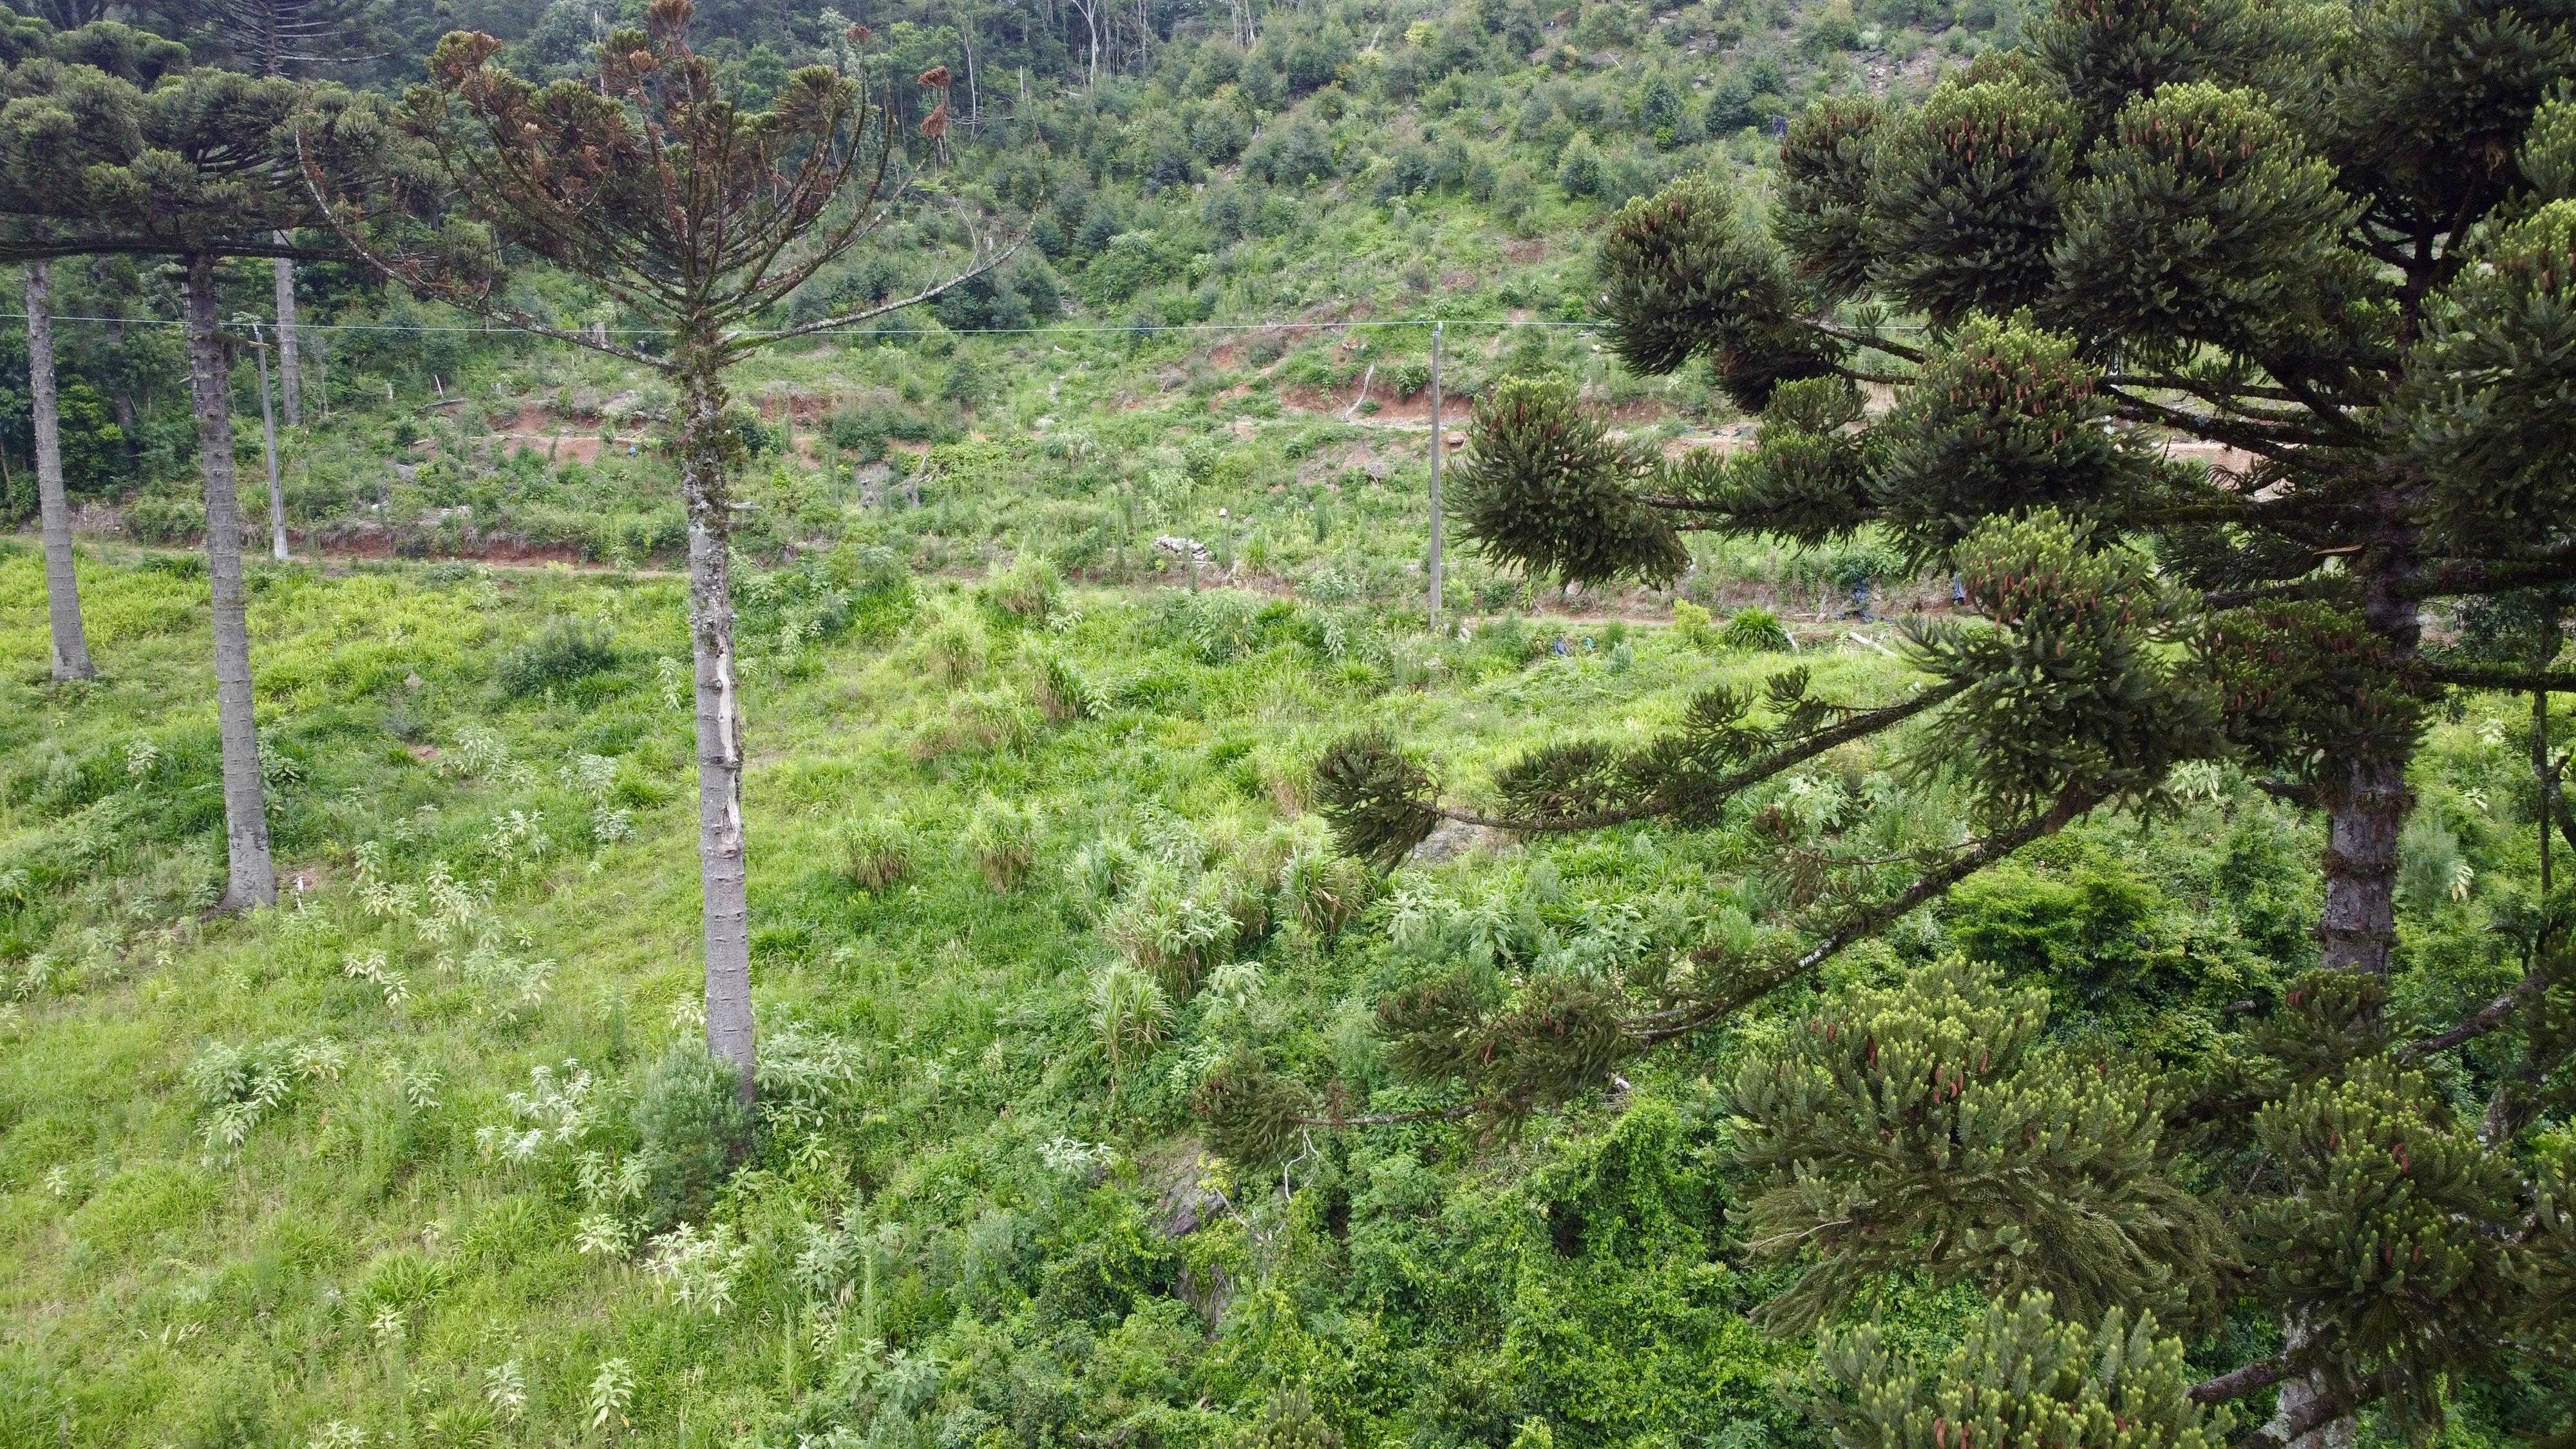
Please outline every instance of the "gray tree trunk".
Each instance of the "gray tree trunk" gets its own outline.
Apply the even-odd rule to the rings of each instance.
[[[755,1029],[750,992],[745,834],[742,808],[743,728],[736,675],[729,577],[729,500],[721,438],[724,392],[709,368],[683,375],[681,469],[688,521],[690,621],[695,671],[695,716],[700,805],[700,841],[707,1044],[710,1052],[736,1066],[743,1101],[755,1097]]]
[[[272,258],[282,406],[285,422],[290,428],[302,425],[296,282],[292,258]],[[277,235],[281,243],[289,238],[283,232]]]
[[[97,674],[87,648],[80,606],[68,506],[61,464],[55,362],[51,327],[49,263],[39,260],[27,264],[25,282],[30,391],[41,532],[52,639],[52,677],[56,680],[92,679]]]
[[[241,550],[241,532],[224,350],[219,328],[213,256],[202,254],[186,257],[184,288],[191,402],[198,436],[205,504],[229,871],[222,908],[235,910],[274,903],[277,896],[255,722]]]
[[[2320,788],[2328,819],[2328,845],[2324,857],[2325,897],[2318,930],[2322,964],[2331,970],[2386,976],[2391,968],[2396,936],[2394,890],[2399,870],[2399,841],[2405,818],[2414,802],[2406,781],[2408,753],[2403,747],[2393,754],[2361,753],[2328,762]],[[2412,536],[2392,529],[2380,540],[2377,565],[2365,576],[2363,614],[2372,629],[2398,650],[2411,652],[2421,643],[2420,609],[2405,587],[2416,574]],[[2280,1423],[2327,1395],[2324,1377],[2313,1373],[2283,1381],[2277,1401]],[[2357,1420],[2345,1415],[2294,1440],[2293,1449],[2350,1449],[2357,1437]],[[2294,1353],[2308,1340],[2306,1327],[2295,1320],[2285,1324],[2285,1342]]]

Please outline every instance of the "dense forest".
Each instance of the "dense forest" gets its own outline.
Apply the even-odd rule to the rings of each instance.
[[[576,1445],[2060,1449],[2576,1444],[2576,821],[2563,798],[2576,536],[2576,10],[2552,0],[1373,0],[789,6],[758,0],[9,0],[0,23],[0,861],[0,1446]]]

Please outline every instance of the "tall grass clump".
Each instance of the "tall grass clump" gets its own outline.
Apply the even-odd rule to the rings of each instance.
[[[1738,611],[1727,620],[1719,639],[1726,647],[1752,652],[1783,652],[1792,648],[1792,640],[1784,624],[1775,612],[1762,607],[1748,607]]]
[[[1023,553],[1009,569],[995,573],[983,587],[984,600],[1003,615],[1024,623],[1044,623],[1058,612],[1063,588],[1062,577],[1052,563],[1040,554]]]
[[[1026,883],[1035,861],[1037,826],[1035,812],[989,794],[978,803],[965,831],[963,843],[972,865],[995,891],[1016,892]]]
[[[844,875],[862,888],[873,892],[884,890],[908,878],[914,869],[916,836],[910,824],[898,816],[878,816],[845,824],[840,834],[841,866]]]

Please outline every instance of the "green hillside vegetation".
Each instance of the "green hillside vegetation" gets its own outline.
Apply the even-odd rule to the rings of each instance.
[[[1492,379],[1514,369],[1563,368],[1653,437],[1705,439],[1741,420],[1701,378],[1639,379],[1600,354],[1588,231],[1621,202],[1678,176],[1714,173],[1760,188],[1773,149],[1753,131],[1816,94],[1861,89],[1904,95],[2010,33],[2011,16],[1983,11],[1594,6],[1552,20],[1525,6],[1386,14],[1365,6],[1279,14],[1249,52],[1184,20],[1143,69],[1102,75],[1097,87],[992,97],[921,195],[1004,207],[1028,241],[997,276],[870,329],[758,358],[736,377],[736,393],[763,420],[749,479],[761,505],[738,542],[761,558],[849,537],[906,548],[927,568],[1042,551],[1075,578],[1133,581],[1173,567],[1156,536],[1195,536],[1237,577],[1290,583],[1325,565],[1368,598],[1394,598],[1423,549],[1429,328],[1434,317],[1527,325],[1451,328],[1443,379],[1454,428]],[[316,417],[283,442],[289,529],[327,551],[644,563],[678,556],[682,510],[653,449],[670,390],[616,360],[472,330],[473,318],[391,293],[345,264],[301,267],[308,327],[305,350]],[[96,521],[145,543],[190,542],[203,523],[172,329],[61,322],[72,496],[97,501]],[[961,251],[966,234],[932,203],[778,309],[782,325],[919,288]],[[56,268],[62,317],[175,315],[152,269],[105,262]],[[1764,559],[1711,569],[1700,590],[1713,603],[1745,572],[1798,593],[1891,569],[1866,551],[1826,561]],[[0,454],[15,454],[9,508],[31,515],[22,337],[1,321]],[[720,6],[701,15],[702,38],[739,78],[834,51],[779,35],[744,50]],[[899,80],[936,62],[965,73],[956,30],[902,20],[868,68]],[[627,325],[614,308],[538,276],[525,283],[538,310],[571,326]],[[543,74],[580,58],[548,38],[565,1],[534,19],[512,57]],[[266,264],[228,263],[228,316],[265,306]],[[1498,609],[1515,583],[1468,565],[1455,607]],[[256,424],[255,374],[246,348],[234,369],[237,427]],[[1380,486],[1408,501],[1396,510],[1346,496]]]
[[[40,572],[23,548],[0,565],[9,670],[5,1204],[7,1442],[203,1443],[731,1442],[1033,1442],[1107,1433],[1211,1444],[1276,1420],[1283,1385],[1351,1438],[1612,1443],[1665,1434],[1737,1445],[1810,1441],[1774,1382],[1805,1350],[1743,1318],[1788,1282],[1724,1206],[1746,1192],[1717,1086],[1812,1006],[1784,1002],[1733,1025],[1705,1056],[1646,1064],[1615,1097],[1499,1137],[1467,1122],[1322,1132],[1274,1172],[1213,1154],[1189,1100],[1211,1066],[1246,1046],[1392,1113],[1423,1100],[1388,1068],[1370,1016],[1383,994],[1453,967],[1649,972],[1701,931],[1757,936],[1798,888],[1758,869],[1751,830],[1471,850],[1379,883],[1335,856],[1300,799],[1311,754],[1356,719],[1381,721],[1468,770],[1571,718],[1607,715],[1651,728],[1709,682],[1757,680],[1787,660],[1615,625],[1571,643],[1523,629],[1438,645],[1349,609],[1209,591],[1062,591],[1037,572],[918,584],[862,549],[755,576],[744,588],[755,741],[750,787],[763,1100],[752,1162],[722,1177],[688,1101],[697,984],[675,582],[451,565],[258,571],[253,617],[286,904],[236,920],[204,916],[222,880],[198,571],[168,556],[98,558],[82,578],[105,683],[45,693]],[[2293,816],[2236,776],[2213,772],[2150,838],[2115,823],[2077,831],[1832,974],[1852,991],[1957,950],[2006,981],[2083,980],[2051,1022],[2063,1049],[2204,1037],[2239,997],[2277,988],[2317,891]],[[2409,1008],[2440,1018],[2499,988],[2515,969],[2480,923],[2531,869],[2531,836],[2495,818],[2524,780],[2513,718],[2479,711],[2437,729],[2408,860]],[[1864,749],[1769,792],[1769,811],[1828,833],[1941,834],[1956,816]],[[1899,1344],[1945,1345],[1972,1302],[1898,1277],[1870,1290]],[[1859,646],[1808,659],[1838,689],[1885,689],[1892,662]]]
[[[1054,6],[299,0],[39,0],[0,15],[0,255],[28,268],[0,329],[0,520],[0,616],[0,1449],[734,1445],[789,1449],[2362,1449],[2576,1444],[2576,992],[2562,663],[2576,592],[2576,14],[2541,0],[1763,0]],[[756,175],[880,137],[910,183],[876,229],[755,309],[725,301],[872,205]],[[706,232],[668,226],[674,175],[726,177],[728,217],[788,244],[683,285]],[[290,558],[267,557],[263,413],[273,407]],[[1448,551],[1429,599],[1435,335]],[[68,529],[38,427],[48,306]],[[932,290],[926,303],[755,349],[752,342]]]

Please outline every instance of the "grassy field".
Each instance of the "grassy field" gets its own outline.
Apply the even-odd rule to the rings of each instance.
[[[1204,1149],[1190,1096],[1227,1053],[1248,1049],[1374,1113],[1431,1105],[1381,1061],[1374,1002],[1441,965],[1649,972],[1695,941],[1774,930],[1794,899],[1747,832],[1618,832],[1534,849],[1485,840],[1378,880],[1331,856],[1302,800],[1313,755],[1350,727],[1382,723],[1467,790],[1518,742],[1570,726],[1613,735],[1652,729],[1699,688],[1802,664],[1842,697],[1892,695],[1903,666],[1859,642],[1789,657],[1725,651],[1661,627],[1487,619],[1470,640],[1431,640],[1359,607],[1225,590],[1065,590],[1035,563],[979,579],[915,575],[859,543],[745,579],[755,967],[764,1095],[747,1168],[691,1173],[655,1106],[683,1090],[699,987],[679,588],[664,577],[447,564],[260,568],[251,607],[284,905],[214,918],[221,840],[202,575],[182,556],[93,553],[83,567],[99,684],[44,684],[42,578],[32,549],[0,555],[0,1034],[0,1445],[1215,1443],[1313,1411],[1354,1443],[1801,1443],[1808,1432],[1777,1386],[1804,1354],[1742,1316],[1774,1283],[1731,1239],[1714,1075],[1774,1018],[1763,1011],[1516,1135],[1439,1122],[1311,1135],[1293,1161],[1253,1172]],[[2062,1029],[2189,1034],[2296,955],[2314,891],[2303,832],[2258,793],[2212,773],[2167,830],[2098,822],[1836,968],[1866,980],[1964,939],[2008,940],[2018,901],[2116,891],[2103,936],[2138,980]],[[2495,989],[2467,903],[2523,852],[2476,808],[2519,768],[2500,723],[2466,716],[2439,731],[2409,859],[2411,989],[2434,1011]],[[1753,802],[1780,818],[1897,840],[1958,830],[1940,787],[1849,749]],[[1964,1305],[1898,1288],[1876,1310],[1938,1342]]]

